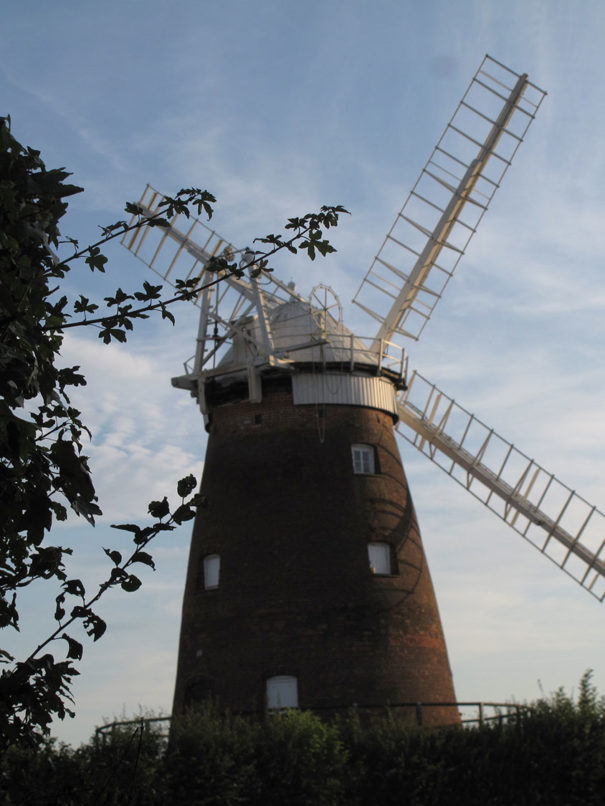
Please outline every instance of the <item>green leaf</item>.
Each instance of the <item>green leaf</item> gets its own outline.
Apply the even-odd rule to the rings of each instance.
[[[149,566],[155,570],[155,565],[151,555],[149,553],[142,551],[136,551],[132,557],[130,562],[134,563],[139,562]]]
[[[56,596],[56,606],[54,618],[58,621],[61,621],[65,615],[65,610],[62,606],[65,600],[65,594],[63,593]]]
[[[173,519],[175,523],[180,524],[186,521],[193,519],[195,516],[195,510],[187,504],[183,504],[178,507],[173,514]]]
[[[137,534],[141,532],[141,527],[135,524],[111,524],[111,528],[128,531]]]
[[[123,590],[129,592],[133,592],[137,590],[141,585],[141,581],[137,577],[133,575],[129,575],[121,582],[121,586]]]
[[[194,475],[189,475],[183,478],[178,481],[177,486],[177,492],[180,498],[186,498],[197,486],[197,481]]]
[[[87,633],[95,642],[105,633],[107,626],[104,620],[96,614],[88,610],[88,614],[84,621],[84,626]]]
[[[124,344],[127,340],[126,334],[123,331],[113,327],[108,327],[99,331],[99,338],[102,338],[105,344],[111,343],[112,338]]]
[[[111,569],[110,577],[110,581],[112,585],[122,581],[128,576],[126,572],[119,566],[116,566]]]
[[[164,517],[169,514],[170,510],[168,501],[165,496],[162,501],[153,501],[149,503],[148,510],[150,515],[154,518],[160,519]]]
[[[128,214],[135,215],[139,215],[143,213],[143,208],[137,203],[131,202],[127,202],[124,209]]]
[[[85,589],[83,583],[78,579],[70,579],[63,583],[63,587],[65,591],[69,594],[78,596],[82,598],[85,596]]]
[[[81,295],[79,299],[74,303],[73,308],[75,313],[93,313],[97,310],[99,306],[93,303],[90,303],[89,299]]]
[[[67,658],[71,658],[77,660],[81,660],[83,653],[83,648],[82,644],[64,633],[61,638],[67,641],[68,645],[68,649]]]
[[[161,306],[161,313],[162,319],[167,319],[174,325],[176,320],[174,316],[165,306]]]
[[[112,550],[105,548],[103,550],[106,555],[112,560],[116,566],[120,565],[122,562],[122,557],[121,553],[116,550]]]
[[[91,271],[97,270],[103,273],[105,270],[105,265],[107,262],[107,258],[101,253],[99,247],[91,246],[88,251],[88,255],[85,259],[86,264],[90,267]]]

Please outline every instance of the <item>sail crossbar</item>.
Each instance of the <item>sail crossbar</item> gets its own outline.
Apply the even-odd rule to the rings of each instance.
[[[380,248],[352,301],[381,324],[375,339],[391,338],[396,334],[419,338],[512,161],[545,95],[544,91],[529,82],[527,75],[515,73],[487,55],[471,82]],[[377,269],[385,265],[399,286],[394,301]],[[434,271],[439,260],[446,272]],[[415,299],[423,300],[420,306],[412,304]]]
[[[212,258],[223,257],[230,263],[248,263],[254,253],[238,248],[198,219],[178,214],[168,221],[168,226],[141,226],[124,234],[122,244],[172,287],[177,287],[177,280],[196,280],[197,295],[194,301],[201,309],[194,366],[198,372],[212,368],[228,350],[235,334],[241,334],[235,323],[243,318],[259,315],[263,347],[271,353],[272,343],[268,316],[272,309],[293,299],[306,301],[297,291],[271,274],[256,278],[236,275],[227,271],[207,271],[207,265]],[[163,194],[147,185],[138,203],[139,213],[133,215],[129,225],[137,224],[141,216],[151,217],[162,213]]]
[[[398,400],[399,422],[397,428],[403,437],[431,460],[600,601],[605,600],[605,515],[532,459],[524,454],[418,373],[414,372],[406,390],[400,392]]]
[[[173,277],[186,280],[198,278],[200,287],[206,282],[217,278],[217,272],[205,272],[205,268],[210,259],[219,256],[225,257],[230,263],[237,262],[247,250],[237,248],[197,218],[185,218],[178,214],[169,221],[168,227],[143,227],[127,233],[122,237],[122,244],[164,280],[174,286]],[[270,308],[295,298],[304,301],[303,297],[294,289],[273,276],[263,276],[263,294],[265,302]],[[148,184],[137,204],[143,215],[151,216],[161,212],[160,204],[164,196]],[[225,272],[221,279],[252,301],[256,296],[248,280]],[[179,229],[181,219],[187,227],[186,232]],[[139,217],[135,214],[129,223],[134,224]],[[160,264],[166,268],[162,271],[157,268]],[[188,258],[194,258],[190,264]]]

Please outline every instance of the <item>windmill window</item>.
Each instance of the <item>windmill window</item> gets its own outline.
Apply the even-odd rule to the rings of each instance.
[[[298,708],[298,695],[297,678],[293,676],[280,675],[268,678],[266,682],[266,693],[268,710],[276,710],[288,708]]]
[[[372,573],[379,575],[391,575],[393,572],[392,553],[390,544],[382,542],[373,542],[368,544],[368,556],[370,569]]]
[[[352,449],[353,470],[355,474],[375,474],[375,454],[373,446],[364,444],[353,444]]]
[[[220,555],[216,554],[204,556],[203,564],[204,582],[204,587],[206,590],[219,588],[220,568]]]

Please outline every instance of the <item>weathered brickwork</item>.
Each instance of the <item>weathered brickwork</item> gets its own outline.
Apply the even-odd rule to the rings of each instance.
[[[264,382],[262,404],[236,401],[219,405],[213,410],[202,485],[208,503],[195,521],[184,600],[179,661],[174,707],[176,713],[190,701],[210,695],[233,710],[249,711],[263,706],[266,678],[276,675],[296,675],[300,706],[320,709],[350,705],[380,705],[408,701],[454,701],[455,695],[437,606],[413,508],[394,435],[392,416],[381,411],[353,406],[293,406],[289,386]],[[394,575],[373,575],[368,564],[367,544],[375,540],[393,545]],[[354,442],[374,446],[377,463],[375,475],[353,473],[351,446]],[[203,589],[203,557],[212,554],[221,555],[220,582],[216,590]],[[433,722],[453,721],[452,712],[433,710]]]

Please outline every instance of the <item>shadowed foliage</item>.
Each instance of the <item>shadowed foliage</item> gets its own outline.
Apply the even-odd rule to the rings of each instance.
[[[0,792],[3,804],[64,804],[68,806],[100,804],[198,804],[222,806],[250,805],[341,806],[442,806],[453,803],[468,806],[599,806],[605,801],[605,704],[591,683],[590,671],[583,676],[576,700],[561,690],[536,702],[515,721],[479,727],[426,730],[404,726],[394,718],[363,725],[354,713],[329,724],[308,712],[290,711],[260,719],[221,715],[211,707],[189,713],[173,724],[170,742],[141,722],[106,734],[75,750],[48,740],[37,749],[10,748],[0,761]]]

